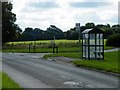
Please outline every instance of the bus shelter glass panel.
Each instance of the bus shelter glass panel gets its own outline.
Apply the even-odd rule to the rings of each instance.
[[[85,49],[86,51],[85,45],[85,41],[86,43],[85,38],[85,34],[82,35],[83,39],[83,42],[82,40],[83,44],[82,46],[83,52],[83,57],[85,57]]]
[[[83,44],[82,49],[83,47],[83,59],[84,57],[88,58],[88,34],[83,34]]]
[[[100,34],[100,45],[103,45],[103,34]]]
[[[103,50],[103,46],[101,46],[100,49],[100,57],[102,60],[103,56],[104,51]]]
[[[95,58],[95,53],[94,55],[95,48],[96,47],[92,46],[90,48],[90,58]]]
[[[85,45],[85,34],[83,34],[83,45]]]
[[[100,56],[100,52],[99,54],[100,47],[98,45],[96,48],[96,58],[99,58]]]
[[[96,45],[100,45],[100,34],[96,34]]]
[[[88,58],[88,46],[86,46],[85,49],[85,57]]]
[[[88,45],[88,34],[85,34],[85,38],[84,45]]]
[[[90,45],[95,45],[95,34],[90,34]]]
[[[85,46],[83,46],[83,58],[85,58]]]

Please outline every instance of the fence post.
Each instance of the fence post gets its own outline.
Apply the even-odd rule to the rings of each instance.
[[[29,54],[30,52],[30,42],[29,44]]]

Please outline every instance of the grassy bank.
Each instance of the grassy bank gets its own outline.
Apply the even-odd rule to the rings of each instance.
[[[118,69],[118,65],[120,62],[120,60],[118,60],[118,51],[113,51],[115,52],[106,52],[105,55],[105,59],[103,60],[76,60],[71,62],[77,66],[78,67],[82,67],[80,66],[84,67],[93,68],[106,71],[116,73],[120,73],[120,70]],[[44,56],[44,58],[53,57],[63,56],[73,58],[80,58],[80,54],[78,53],[61,53],[57,54],[49,54]],[[120,51],[119,52],[120,54]]]
[[[105,59],[103,60],[84,60],[80,61],[80,60],[73,61],[74,64],[79,67],[82,66],[86,67],[93,68],[101,70],[103,70],[116,73],[120,73],[119,68],[118,70],[118,65],[120,62],[120,60],[118,60],[118,52],[117,51],[115,52],[106,52],[105,55]]]
[[[8,90],[6,89],[11,88],[11,90],[13,89],[16,90],[14,89],[19,90],[24,90],[22,89],[21,89],[19,85],[15,82],[7,75],[4,73],[0,73],[2,76],[2,90]]]
[[[48,54],[43,57],[43,58],[47,59],[49,57],[58,57],[62,56],[72,58],[80,58],[80,53],[76,52],[71,52],[73,53],[66,52],[68,53],[64,53],[52,54]]]

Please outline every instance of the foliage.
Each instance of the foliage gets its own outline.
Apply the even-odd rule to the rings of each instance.
[[[100,24],[96,25],[92,22],[89,22],[84,25],[86,26],[81,26],[80,29],[80,33],[84,31],[85,29],[98,28],[104,31],[104,39],[106,39],[111,35],[115,33],[120,33],[120,25],[113,25],[111,28],[110,24],[105,24],[107,25]],[[78,38],[79,32],[75,30],[75,26],[74,28],[72,28],[69,30],[65,32],[66,39],[71,40],[78,40]],[[81,36],[81,38],[82,38],[82,37]]]
[[[74,29],[76,28],[71,28],[68,32],[67,30],[65,37],[66,35],[66,39],[71,40],[78,40],[78,38],[79,32]]]
[[[108,46],[120,47],[120,33],[117,33],[112,35],[107,39],[106,44]]]
[[[2,2],[2,43],[5,44],[3,43],[13,40],[16,36],[17,38],[18,33],[22,32],[21,31],[21,30],[18,26],[18,25],[14,23],[16,20],[16,16],[13,12],[12,14],[12,4],[9,2]]]
[[[104,38],[108,39],[107,38],[111,35],[114,33],[113,32],[112,28],[104,28],[106,27],[102,28],[102,29],[104,32]]]
[[[23,31],[22,36],[17,40],[21,41],[25,41],[38,40],[53,40],[55,36],[55,39],[64,39],[64,32],[60,29],[53,25],[50,25],[49,29],[48,27],[46,31],[42,30],[38,28],[36,28],[34,29],[29,27],[25,28],[24,33]]]
[[[116,33],[120,33],[120,25],[119,24],[117,25],[113,25],[112,28],[113,32]]]
[[[86,29],[90,29],[95,27],[95,24],[93,22],[89,22],[85,24]]]

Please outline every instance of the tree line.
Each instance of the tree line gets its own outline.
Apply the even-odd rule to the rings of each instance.
[[[50,27],[45,30],[39,29],[41,28],[36,28],[34,29],[30,27],[25,28],[25,30],[21,33],[19,37],[14,40],[17,41],[23,41],[38,40],[53,40],[55,36],[55,39],[64,39],[73,40],[77,40],[79,35],[79,31],[77,31],[75,27],[71,28],[72,29],[65,31],[67,32],[62,32],[64,31],[60,29],[54,25],[50,25]],[[107,25],[100,24],[96,25],[92,22],[89,22],[84,25],[86,26],[81,26],[80,28],[81,34],[85,29],[98,28],[104,31],[104,38],[106,39],[111,35],[116,33],[120,33],[120,25],[116,25],[110,26],[110,24],[105,24]]]

